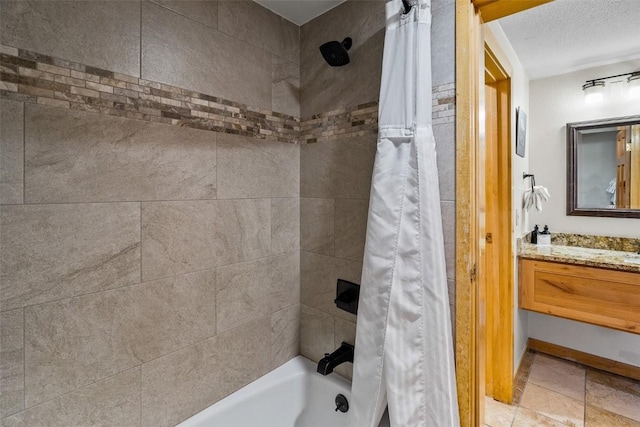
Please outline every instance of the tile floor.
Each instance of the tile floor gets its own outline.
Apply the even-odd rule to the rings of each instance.
[[[537,426],[560,427],[568,426],[577,427],[640,427],[640,382],[539,353],[528,352],[525,358],[520,382],[516,381],[516,398],[511,406],[493,400],[487,397],[485,401],[485,422],[487,427],[530,427]]]

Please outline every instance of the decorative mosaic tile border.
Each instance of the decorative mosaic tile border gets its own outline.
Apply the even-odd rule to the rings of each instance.
[[[299,118],[247,106],[233,101],[76,63],[33,52],[0,45],[0,96],[7,99],[148,121],[162,123],[291,143],[299,143],[300,123]]]
[[[304,143],[311,143],[343,138],[361,136],[369,134],[377,134],[378,126],[378,102],[370,102],[370,103],[358,105],[352,110],[341,109],[335,110],[320,114],[315,115],[308,119],[302,121],[301,126],[301,141]]]
[[[301,122],[301,143],[311,143],[341,138],[345,138],[377,133],[378,125],[378,101],[360,105],[352,109],[340,109],[316,115]],[[434,125],[455,122],[455,83],[451,83],[433,87],[432,98],[432,120]]]
[[[432,92],[432,124],[434,125],[450,123],[455,123],[455,96],[456,98],[455,89],[455,82],[433,87]]]
[[[307,143],[376,134],[378,126],[378,103],[374,102],[315,115],[306,120],[272,111],[264,110],[221,98],[60,59],[26,50],[0,45],[0,97],[28,103],[33,103],[153,122],[162,123],[290,143]],[[452,83],[433,88],[433,124],[451,123],[455,121],[455,89]]]

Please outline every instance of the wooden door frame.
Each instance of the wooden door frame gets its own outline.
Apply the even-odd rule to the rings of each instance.
[[[553,0],[456,0],[456,194],[456,370],[461,427],[478,427],[483,420],[484,380],[484,348],[485,318],[481,290],[478,284],[479,264],[481,224],[477,208],[478,154],[480,147],[480,131],[479,114],[481,110],[481,87],[484,78],[483,74],[484,46],[481,30],[482,24]]]
[[[479,274],[479,285],[484,288],[486,320],[486,359],[485,363],[486,375],[486,395],[507,404],[512,403],[514,376],[514,338],[513,334],[514,312],[514,274],[512,213],[512,180],[511,157],[512,149],[511,126],[512,112],[511,103],[511,82],[512,68],[491,32],[486,27],[483,32],[484,42],[484,77],[485,88],[491,88],[492,99],[485,93],[485,151],[487,155],[484,160],[486,187],[486,248],[485,264],[487,268],[487,277],[483,274]],[[495,114],[495,118],[489,126],[489,117]],[[488,270],[489,266],[494,267],[491,276]]]

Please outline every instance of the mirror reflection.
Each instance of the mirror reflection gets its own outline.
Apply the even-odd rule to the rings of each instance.
[[[567,124],[567,215],[635,217],[640,217],[640,116],[633,116]]]
[[[640,209],[640,124],[622,126],[612,126],[601,128],[580,130],[577,134],[577,168],[578,208],[636,209]]]

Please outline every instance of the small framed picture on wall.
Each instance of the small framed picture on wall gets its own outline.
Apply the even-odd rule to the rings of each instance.
[[[526,134],[527,118],[525,111],[519,106],[516,111],[516,119],[517,123],[516,136],[516,154],[521,157],[525,157]]]

